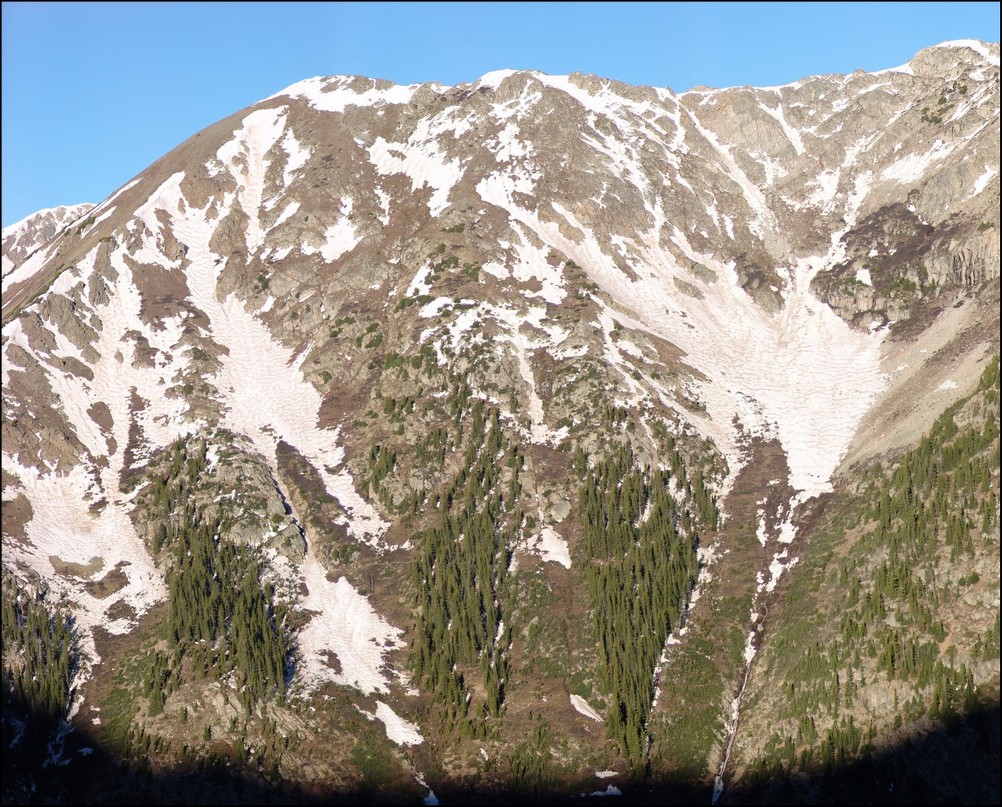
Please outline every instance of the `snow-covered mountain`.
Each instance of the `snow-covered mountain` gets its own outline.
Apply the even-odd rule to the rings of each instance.
[[[2,234],[3,251],[2,256],[3,275],[5,279],[10,272],[38,248],[53,240],[62,229],[83,218],[94,205],[87,203],[41,210],[3,229]]]
[[[783,87],[671,90],[631,86],[591,76],[500,71],[469,84],[400,86],[358,77],[309,78],[196,134],[98,205],[43,211],[3,232],[3,558],[22,584],[38,580],[73,612],[81,659],[74,705],[79,725],[99,720],[100,693],[127,636],[139,641],[171,595],[173,561],[157,529],[188,507],[232,544],[257,548],[277,600],[290,606],[289,690],[316,707],[321,692],[354,712],[380,724],[419,782],[456,791],[471,777],[514,776],[513,750],[540,718],[562,751],[561,783],[637,766],[637,755],[596,726],[620,696],[589,630],[589,530],[582,483],[619,446],[629,446],[631,468],[671,470],[675,519],[701,558],[699,591],[727,574],[739,496],[758,471],[758,512],[740,625],[746,665],[720,668],[713,742],[693,780],[711,778],[738,719],[736,685],[756,655],[759,617],[798,558],[807,516],[861,466],[911,447],[945,409],[974,391],[999,342],[999,45],[960,40],[924,50],[906,65],[877,73],[809,77]],[[450,662],[466,701],[489,714],[465,739],[441,713],[442,696],[416,661],[443,561],[430,536],[466,491],[472,508],[490,513],[500,548],[464,583],[466,596],[494,575],[480,615],[490,634],[477,651],[483,665]],[[204,742],[226,735],[231,684],[223,679],[192,700],[166,690],[165,717],[143,711],[142,729],[176,749],[203,742],[169,716],[207,711]],[[687,642],[683,616],[666,621],[642,717],[648,756],[673,705],[658,700],[658,679]],[[164,510],[158,490],[178,490],[177,445],[203,451],[182,504]],[[255,714],[304,735],[323,736],[330,724],[278,706]],[[339,756],[320,775],[326,786],[354,781],[363,764]],[[691,580],[680,606],[695,625],[708,598],[690,598]],[[468,481],[477,457],[504,472]],[[718,526],[700,502],[712,493],[724,518]],[[460,619],[452,614],[441,637],[455,636]],[[283,776],[310,763],[282,760]]]

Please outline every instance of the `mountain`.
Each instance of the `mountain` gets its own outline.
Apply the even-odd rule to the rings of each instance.
[[[2,234],[3,274],[4,278],[38,248],[52,241],[63,228],[80,219],[92,208],[93,204],[85,203],[80,205],[64,206],[41,210],[3,229]]]
[[[997,784],[973,781],[998,748],[999,46],[964,39],[924,50],[906,65],[877,73],[811,77],[780,87],[668,91],[586,76],[500,71],[452,88],[340,77],[307,79],[194,135],[96,207],[53,223],[30,249],[3,232],[3,508],[5,731],[5,796],[68,799],[85,776],[96,799],[316,800],[545,800],[589,792],[825,801],[866,779],[911,795],[998,800]],[[33,759],[68,763],[61,778],[38,773]],[[958,780],[928,774],[935,754]]]

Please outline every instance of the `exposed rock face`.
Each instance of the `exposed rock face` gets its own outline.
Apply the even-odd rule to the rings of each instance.
[[[513,526],[494,576],[517,575],[520,593],[486,648],[515,657],[501,737],[514,740],[546,701],[573,763],[619,753],[577,723],[584,713],[567,698],[568,683],[604,699],[587,619],[583,526],[577,449],[595,459],[628,444],[637,467],[681,464],[673,470],[680,522],[696,524],[700,484],[723,500],[739,476],[750,525],[753,484],[773,485],[759,543],[749,542],[742,586],[778,579],[791,557],[768,540],[790,543],[804,502],[833,489],[846,465],[909,446],[944,408],[973,387],[999,342],[999,52],[997,44],[956,43],[925,50],[906,66],[880,73],[811,77],[778,88],[701,89],[682,94],[584,76],[501,71],[470,84],[402,86],[357,77],[309,78],[198,133],[95,208],[58,209],[4,231],[3,332],[4,563],[31,570],[74,604],[83,630],[106,625],[125,636],[167,596],[163,565],[148,552],[156,530],[148,509],[167,446],[209,442],[218,451],[191,503],[221,526],[219,540],[260,549],[302,613],[294,679],[308,696],[319,682],[350,689],[362,715],[376,715],[398,746],[438,726],[432,695],[408,696],[406,641],[418,615],[412,588],[423,584],[415,554],[462,490],[478,456],[469,434],[504,433],[492,447]],[[473,741],[446,738],[425,760],[439,769],[448,756],[455,781],[486,771]],[[94,599],[86,589],[111,568],[121,570],[120,599]],[[742,474],[759,439],[782,480]],[[723,665],[714,698],[729,701],[736,670]],[[489,674],[470,699],[490,714]]]

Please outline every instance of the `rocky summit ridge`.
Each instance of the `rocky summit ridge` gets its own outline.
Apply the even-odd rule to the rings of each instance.
[[[697,789],[731,774],[746,784],[766,754],[764,737],[739,740],[741,698],[773,633],[763,627],[822,541],[826,514],[862,497],[857,480],[894,467],[951,406],[975,421],[991,411],[989,373],[999,349],[999,45],[965,40],[925,49],[903,67],[807,78],[779,87],[698,88],[681,94],[588,76],[500,70],[469,84],[400,86],[360,77],[308,78],[195,134],[98,205],[44,211],[3,231],[3,560],[18,598],[72,614],[74,663],[67,703],[75,727],[165,773],[226,756],[264,789],[295,781],[316,793],[543,795],[668,782]],[[982,633],[998,618],[998,542],[970,549],[979,577],[963,593]],[[885,740],[903,711],[885,681],[855,714]],[[998,662],[975,665],[972,637],[948,640],[967,654],[973,684],[998,693]],[[686,746],[671,740],[687,697],[705,707]],[[997,436],[986,488],[964,507],[998,511]],[[112,679],[135,716],[103,729]],[[686,667],[713,658],[700,695]],[[203,571],[221,584],[187,590]],[[813,742],[804,730],[790,737],[800,753]],[[242,654],[278,660],[251,670]]]

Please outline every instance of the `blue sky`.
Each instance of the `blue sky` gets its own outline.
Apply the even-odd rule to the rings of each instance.
[[[61,3],[2,3],[2,224],[7,225],[42,207],[100,201],[180,142],[206,126],[297,81],[314,75],[357,74],[405,83],[432,81],[454,85],[502,68],[530,68],[553,74],[585,72],[636,84],[667,86],[679,93],[694,86],[776,85],[814,74],[877,70],[902,64],[924,47],[952,39],[999,40],[999,3]]]

